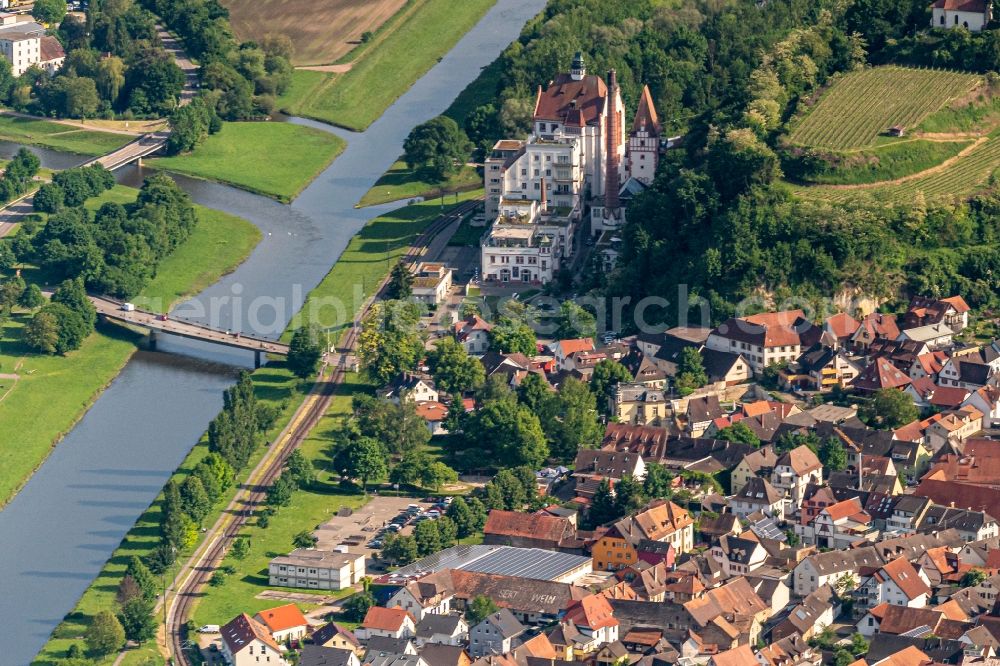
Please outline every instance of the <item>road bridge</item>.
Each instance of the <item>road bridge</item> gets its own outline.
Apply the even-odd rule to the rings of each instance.
[[[136,309],[128,310],[124,309],[124,303],[110,298],[89,296],[102,320],[143,328],[149,331],[151,346],[155,348],[157,333],[164,333],[186,338],[224,345],[235,348],[255,352],[255,367],[261,367],[264,353],[288,356],[289,345],[271,340],[220,330],[195,322],[173,319],[167,315]]]

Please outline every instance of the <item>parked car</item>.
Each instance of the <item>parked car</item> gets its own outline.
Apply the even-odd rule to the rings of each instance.
[[[203,633],[207,634],[212,633],[220,633],[220,626],[213,624],[208,624],[204,625],[197,630],[198,633]]]

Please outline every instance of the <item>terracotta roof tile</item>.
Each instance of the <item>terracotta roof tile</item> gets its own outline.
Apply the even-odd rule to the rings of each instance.
[[[398,631],[403,625],[407,617],[413,619],[409,612],[399,608],[386,608],[377,606],[373,606],[368,611],[361,625],[363,627],[367,629],[375,629],[392,632]]]
[[[260,611],[257,615],[264,624],[269,628],[272,633],[275,632],[302,626],[307,626],[308,623],[302,612],[292,603],[270,609]]]

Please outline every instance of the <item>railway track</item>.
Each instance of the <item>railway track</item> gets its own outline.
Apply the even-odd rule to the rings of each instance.
[[[164,599],[167,609],[167,630],[169,634],[169,650],[173,657],[168,663],[186,666],[191,664],[185,651],[184,626],[199,595],[217,569],[233,541],[265,498],[267,489],[279,476],[287,459],[326,413],[337,386],[342,383],[349,369],[348,356],[355,348],[361,320],[390,281],[388,274],[365,304],[344,337],[337,364],[333,366],[327,378],[325,367],[313,390],[269,451],[250,474],[246,482],[217,521],[206,538],[174,580],[175,585],[179,585],[171,603]],[[410,262],[419,258],[437,235],[451,224],[475,208],[481,200],[466,201],[435,220],[412,242],[403,258]]]

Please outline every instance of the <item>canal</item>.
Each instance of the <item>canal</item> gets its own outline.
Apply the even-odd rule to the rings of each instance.
[[[75,602],[220,409],[222,390],[233,382],[237,368],[251,365],[252,355],[175,338],[161,342],[156,353],[138,352],[17,496],[0,513],[0,622],[7,628],[0,637],[0,665],[27,665]],[[524,24],[544,7],[546,0],[499,0],[477,25],[364,133],[350,133],[306,121],[290,119],[338,133],[349,141],[346,150],[289,206],[227,186],[180,177],[175,180],[200,204],[241,216],[258,226],[264,234],[261,243],[239,268],[174,312],[194,317],[210,300],[228,298],[216,325],[272,336],[279,332],[366,221],[392,207],[354,209],[354,205],[401,153],[402,142],[412,127],[444,111],[457,94],[518,35]],[[262,296],[275,304],[268,319],[254,326],[248,315]],[[80,159],[38,150],[46,166],[66,168]],[[139,186],[145,171],[131,166],[117,174],[122,183]],[[0,144],[0,154],[10,153],[16,146]],[[247,168],[268,168],[263,164],[247,164]]]

